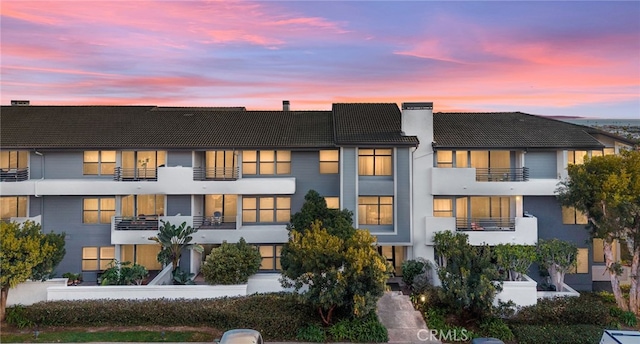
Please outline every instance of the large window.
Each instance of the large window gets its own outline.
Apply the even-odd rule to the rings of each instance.
[[[157,261],[157,255],[161,249],[160,245],[152,244],[145,245],[121,245],[121,254],[120,261],[124,262],[128,261],[134,263],[144,266],[148,270],[162,270],[162,264]]]
[[[392,159],[392,149],[359,149],[359,158],[358,163],[359,175],[364,176],[388,176],[392,175],[393,168]]]
[[[511,152],[509,151],[494,150],[488,151],[450,151],[446,150],[442,151],[436,151],[436,167],[443,168],[449,168],[453,167],[460,168],[465,168],[469,167],[478,168],[511,168]]]
[[[0,203],[1,219],[7,220],[13,217],[27,217],[27,197],[21,196],[5,196],[0,198]]]
[[[135,216],[151,215],[164,216],[165,195],[159,194],[155,195],[130,195],[122,197],[121,206],[121,212],[122,216],[130,217]]]
[[[237,159],[235,151],[206,151],[206,178],[221,179],[229,179],[237,177],[236,172]]]
[[[242,170],[243,175],[250,175],[254,174],[265,175],[276,175],[291,174],[291,151],[285,151],[260,150],[262,151],[244,151],[242,158],[243,172]]]
[[[8,151],[2,150],[4,151],[0,151],[0,169],[8,171],[9,170],[13,170],[20,169],[28,167],[28,151]]]
[[[453,217],[453,200],[450,198],[434,198],[433,203],[434,201],[434,205],[433,216],[436,217]]]
[[[562,206],[562,216],[563,224],[587,224],[588,222],[587,216],[581,212],[576,210],[576,208],[572,207]]]
[[[285,223],[290,221],[291,213],[291,204],[290,197],[286,196],[282,197],[274,197],[264,196],[258,197],[244,196],[242,200],[243,214],[243,223]]]
[[[319,153],[319,169],[321,174],[335,174],[339,173],[339,150],[320,150]]]
[[[214,216],[214,213],[219,212],[222,216],[221,222],[235,222],[237,213],[237,195],[205,195],[205,216]]]
[[[261,264],[259,270],[264,271],[274,271],[281,270],[281,264],[280,259],[281,255],[282,245],[258,245],[259,249],[262,259]]]
[[[90,224],[107,224],[111,223],[111,219],[115,214],[115,198],[111,197],[105,198],[85,198],[83,201],[83,223]]]
[[[116,151],[84,151],[83,172],[84,175],[113,175],[116,163]]]
[[[358,215],[358,220],[360,225],[389,225],[393,224],[393,197],[389,196],[359,196]]]
[[[157,178],[157,168],[166,164],[166,151],[122,151],[122,177],[126,179],[153,179]]]
[[[109,263],[115,259],[115,246],[92,247],[82,247],[82,271],[98,271],[107,269],[109,267]]]
[[[589,271],[588,256],[589,256],[587,248],[578,248],[578,253],[576,259],[576,265],[574,269],[569,273],[577,273],[581,274],[588,273]]]

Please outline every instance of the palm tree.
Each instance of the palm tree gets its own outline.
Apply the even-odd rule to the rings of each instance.
[[[162,246],[161,250],[158,254],[157,258],[159,263],[166,264],[172,263],[172,271],[175,272],[178,267],[182,251],[185,249],[189,250],[193,249],[200,253],[204,251],[201,245],[191,242],[193,238],[192,236],[198,229],[188,226],[185,221],[179,226],[173,225],[168,221],[161,220],[162,226],[160,226],[157,236],[148,239],[158,243]]]

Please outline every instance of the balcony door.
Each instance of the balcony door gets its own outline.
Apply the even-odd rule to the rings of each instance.
[[[221,150],[223,151],[207,151],[205,157],[205,167],[206,165],[205,175],[206,179],[232,179],[237,178],[236,168],[237,166],[237,155],[235,151]]]
[[[157,167],[166,165],[166,151],[122,151],[122,177],[126,179],[157,179]]]
[[[237,195],[205,195],[205,217],[212,217],[218,211],[222,216],[221,222],[223,223],[236,222],[237,214]]]
[[[122,197],[121,206],[121,215],[124,217],[153,216],[163,216],[165,213],[165,195],[157,194],[159,195],[130,195]]]

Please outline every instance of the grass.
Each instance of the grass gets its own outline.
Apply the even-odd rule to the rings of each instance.
[[[211,342],[220,336],[211,331],[199,330],[171,331],[141,331],[137,330],[111,331],[107,330],[103,331],[90,332],[81,329],[61,330],[58,329],[50,331],[42,330],[36,338],[34,332],[7,332],[5,327],[0,335],[0,342],[5,343],[53,343],[57,342],[68,343],[109,342]]]

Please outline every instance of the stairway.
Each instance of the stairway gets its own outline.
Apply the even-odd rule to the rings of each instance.
[[[397,344],[421,343],[428,344],[442,343],[438,341],[430,341],[430,333],[420,312],[415,310],[409,296],[405,295],[397,291],[388,291],[379,300],[377,304],[377,314],[382,324],[387,328],[389,340],[388,343]]]

